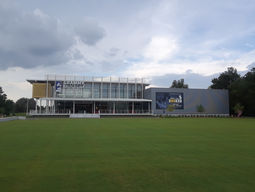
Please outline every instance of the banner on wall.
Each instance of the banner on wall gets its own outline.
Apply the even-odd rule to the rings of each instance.
[[[183,93],[173,92],[156,92],[156,109],[167,109],[168,105],[174,105],[175,107],[175,109],[184,109]]]
[[[61,92],[62,82],[60,81],[56,81],[56,92],[59,92],[57,93]]]

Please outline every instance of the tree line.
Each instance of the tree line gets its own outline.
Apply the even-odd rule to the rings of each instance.
[[[239,75],[236,68],[230,67],[226,71],[220,74],[218,78],[213,78],[211,82],[212,82],[212,85],[208,87],[210,88],[208,89],[225,89],[229,90],[229,106],[230,114],[234,114],[239,110],[243,111],[243,115],[246,116],[254,116],[255,114],[255,68],[253,68],[249,71],[243,76]]]
[[[24,113],[28,110],[33,110],[35,109],[36,101],[32,98],[24,98],[24,97],[19,99],[15,102],[12,100],[8,99],[6,94],[4,92],[1,86],[0,87],[0,115],[5,115],[9,116],[11,115],[15,115],[15,113]]]

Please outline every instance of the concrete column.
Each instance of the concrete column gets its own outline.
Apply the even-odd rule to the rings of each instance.
[[[148,109],[150,113],[150,102],[148,102]]]
[[[49,113],[49,100],[46,100],[46,113]]]
[[[95,100],[93,103],[94,115],[95,113]]]
[[[35,107],[36,115],[37,113],[37,100],[39,99],[36,99]]]
[[[42,100],[40,98],[40,107],[39,112],[41,115],[41,105],[42,107],[41,103],[42,105]]]
[[[113,102],[113,112],[115,115],[115,102]]]
[[[132,102],[132,114],[134,114],[134,102]]]
[[[73,114],[75,114],[75,101],[73,101]]]
[[[52,113],[52,100],[50,100],[50,113]]]

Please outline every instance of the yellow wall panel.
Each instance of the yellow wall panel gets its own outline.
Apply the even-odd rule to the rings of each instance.
[[[46,92],[47,88],[47,83],[33,83],[33,88],[32,97],[35,98],[39,98],[46,97],[47,91]],[[48,97],[52,96],[51,95],[51,86],[52,85],[48,84]]]

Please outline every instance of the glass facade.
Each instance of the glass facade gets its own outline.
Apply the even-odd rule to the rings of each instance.
[[[78,86],[74,84],[70,86],[66,86],[63,82],[60,91],[56,92],[55,91],[55,96],[61,98],[110,98],[131,99],[142,99],[143,97],[143,91],[146,87],[141,84],[113,83],[88,82],[84,82],[84,83]]]
[[[116,113],[133,113],[138,113],[136,114],[149,112],[149,108],[150,102],[137,102],[117,101],[116,102],[110,101],[103,101],[99,102],[87,101],[76,101],[75,104],[71,101],[55,101],[56,111],[56,113],[73,113],[75,109],[75,113],[99,113],[103,114]]]
[[[91,77],[65,76],[48,75],[44,83],[47,83],[47,87],[50,87],[50,97],[45,98],[46,102],[46,113],[67,114],[92,113],[109,114],[113,114],[124,113],[122,114],[133,113],[131,114],[138,113],[140,114],[145,113],[149,113],[151,104],[150,100],[144,99],[143,91],[145,90],[145,86],[147,86],[150,84],[144,84],[143,79],[131,78],[108,77],[106,78]]]

